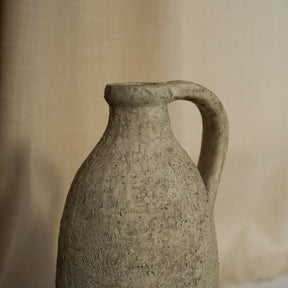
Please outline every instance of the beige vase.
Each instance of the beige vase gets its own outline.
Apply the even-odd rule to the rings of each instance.
[[[103,136],[77,172],[68,194],[61,222],[58,249],[56,288],[182,288],[187,287],[218,288],[218,255],[213,213],[213,207],[227,148],[228,134],[228,125],[225,112],[219,100],[211,91],[195,83],[180,81],[163,83],[121,83],[106,85],[105,98],[110,107],[109,123]],[[191,101],[197,105],[201,113],[203,121],[203,131],[201,151],[197,168],[187,154],[178,143],[171,131],[167,108],[168,103],[179,99]]]

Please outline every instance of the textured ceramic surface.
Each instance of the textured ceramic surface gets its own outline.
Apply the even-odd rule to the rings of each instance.
[[[56,288],[62,288],[165,288],[189,287],[206,288],[218,288],[218,262],[217,247],[213,215],[213,207],[227,147],[228,127],[226,115],[220,102],[212,92],[201,86],[190,82],[175,81],[164,83],[122,83],[107,85],[105,91],[105,98],[110,107],[109,123],[103,137],[81,166],[72,183],[66,202],[60,229],[57,265]],[[197,169],[187,154],[177,142],[170,128],[167,106],[170,102],[180,99],[193,101],[200,110],[203,121],[203,129],[202,146]]]

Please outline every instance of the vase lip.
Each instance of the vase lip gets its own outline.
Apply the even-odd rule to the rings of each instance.
[[[188,84],[193,82],[188,81],[178,80],[171,80],[173,81],[169,81],[163,82],[164,81],[154,82],[156,81],[152,82],[147,81],[143,82],[119,82],[111,83],[107,84],[107,86],[118,87],[124,87],[122,86],[129,87],[156,87],[167,86],[183,84]]]
[[[107,84],[107,86],[120,87],[126,86],[131,87],[137,87],[144,86],[142,87],[149,86],[161,86],[168,85],[166,84],[170,82],[117,82],[115,83]]]
[[[171,102],[172,96],[171,88],[176,86],[179,84],[188,83],[184,81],[169,81],[167,82],[121,82],[117,83],[107,84],[105,88],[105,94],[104,98],[110,106],[132,107],[151,106],[164,105]]]

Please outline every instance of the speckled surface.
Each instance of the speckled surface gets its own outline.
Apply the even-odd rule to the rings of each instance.
[[[177,287],[218,288],[218,261],[216,237],[213,216],[213,206],[227,147],[228,129],[226,115],[220,102],[212,92],[201,86],[190,82],[175,81],[164,83],[122,83],[107,85],[105,91],[105,98],[110,106],[109,122],[104,135],[77,172],[68,194],[62,218],[59,239],[56,284],[56,288],[117,288],[160,288]],[[203,118],[203,135],[202,148],[197,169],[190,158],[177,142],[170,128],[167,107],[168,103],[179,99],[190,100],[198,105]]]

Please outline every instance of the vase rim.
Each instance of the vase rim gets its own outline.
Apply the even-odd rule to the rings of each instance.
[[[171,96],[168,87],[171,82],[122,82],[118,83],[107,84],[105,90],[105,98],[109,105],[114,106],[138,107],[141,106],[152,106],[165,104],[169,103]]]
[[[131,86],[129,87],[134,86],[163,86],[168,85],[166,84],[170,82],[120,82],[116,83],[112,83],[107,85],[116,87],[121,86],[119,87],[127,86]]]
[[[183,87],[187,86],[189,88],[191,84],[196,85],[192,82],[177,80],[173,81],[161,82],[123,82],[107,84],[105,88],[105,98],[109,105],[114,106],[126,106],[130,107],[143,106],[151,106],[167,104],[175,100],[173,100],[175,89],[180,86]]]

